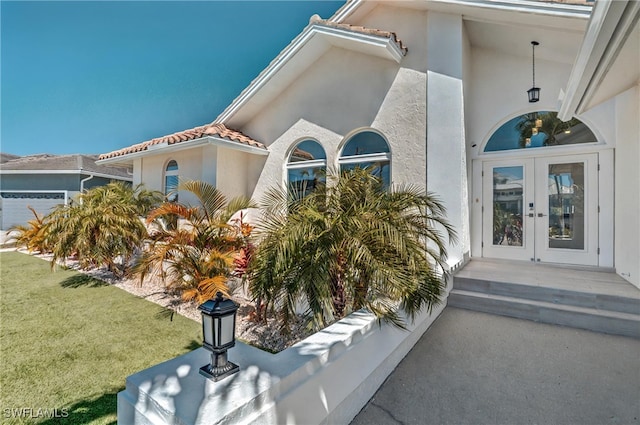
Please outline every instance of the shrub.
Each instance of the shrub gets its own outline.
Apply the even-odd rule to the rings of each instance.
[[[412,185],[387,189],[368,169],[356,169],[338,176],[329,174],[327,187],[321,187],[302,199],[288,199],[287,194],[279,188],[271,190],[263,201],[264,220],[257,228],[259,244],[250,266],[249,285],[252,295],[259,303],[264,302],[270,310],[276,310],[282,315],[285,324],[292,318],[301,302],[309,306],[305,314],[311,317],[318,328],[363,307],[400,327],[405,325],[397,313],[398,306],[412,317],[424,307],[430,308],[438,302],[443,286],[442,272],[446,255],[446,235],[450,241],[455,240],[455,232],[445,219],[445,209],[433,194],[425,193]]]
[[[158,274],[168,287],[181,292],[183,299],[203,302],[211,298],[219,291],[229,296],[227,282],[238,263],[238,252],[245,246],[250,227],[228,222],[235,212],[252,206],[250,200],[240,197],[227,201],[226,197],[211,184],[200,181],[187,181],[179,183],[179,189],[190,192],[199,202],[194,206],[178,202],[167,202],[150,212],[146,222],[152,228],[150,245],[138,260],[134,268],[141,280],[151,273]],[[177,218],[177,226],[172,224]]]

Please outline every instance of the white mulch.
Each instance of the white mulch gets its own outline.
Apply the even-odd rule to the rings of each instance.
[[[266,324],[253,320],[255,309],[242,284],[239,279],[233,279],[228,282],[232,293],[232,298],[239,306],[237,317],[236,338],[250,344],[274,352],[280,351],[292,345],[310,335],[314,331],[309,331],[301,318],[292,326],[290,332],[286,334],[280,331],[278,321],[274,318],[269,318]],[[166,290],[160,279],[152,277],[147,278],[142,284],[139,279],[118,279],[110,272],[104,268],[82,270],[74,260],[66,260],[64,266],[96,278],[126,291],[132,294],[172,310],[181,315],[201,323],[201,316],[196,303],[182,301],[179,295]],[[32,254],[32,255],[51,261],[51,255],[43,254]],[[18,252],[29,253],[22,249]]]

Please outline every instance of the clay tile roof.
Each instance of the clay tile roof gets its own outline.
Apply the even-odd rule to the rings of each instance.
[[[224,124],[218,123],[212,123],[204,126],[197,127],[147,141],[125,148],[100,155],[100,160],[118,157],[147,150],[152,146],[165,143],[169,145],[201,138],[207,136],[211,136],[266,150],[265,145],[249,137],[238,131],[227,128]]]
[[[313,15],[310,20],[310,24],[315,24],[359,33],[377,36],[391,39],[398,47],[405,57],[409,49],[404,44],[402,40],[398,38],[396,33],[394,32],[370,28],[342,23],[338,23],[331,21],[322,19],[317,15]]]

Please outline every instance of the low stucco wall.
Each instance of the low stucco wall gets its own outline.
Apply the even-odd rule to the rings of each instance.
[[[385,323],[380,324],[371,313],[359,311],[277,354],[271,354],[239,342],[229,353],[229,360],[241,366],[240,372],[216,383],[199,375],[199,368],[210,362],[209,352],[201,348],[128,377],[125,391],[118,394],[118,423],[127,424],[249,424],[346,424],[351,421],[444,309],[444,302],[429,312],[423,311],[405,332]]]

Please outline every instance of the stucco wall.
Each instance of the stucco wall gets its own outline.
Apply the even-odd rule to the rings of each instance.
[[[144,157],[141,161],[141,177],[147,189],[152,190],[164,191],[164,171],[169,160],[175,160],[178,165],[180,179],[187,180],[195,179],[199,180],[203,178],[203,158],[209,157],[203,153],[203,148],[198,148],[183,150]],[[180,202],[193,202],[193,200],[183,192],[179,192]]]
[[[375,28],[383,30],[395,32],[398,36],[408,48],[409,52],[406,57],[402,60],[401,67],[416,70],[414,71],[426,72],[427,68],[427,53],[426,44],[428,28],[426,24],[427,16],[427,12],[414,9],[402,8],[379,4],[359,21],[355,22],[349,18],[349,23],[353,23],[370,28]]]
[[[395,31],[409,48],[409,53],[400,63],[334,47],[315,61],[267,108],[252,119],[242,130],[267,144],[271,152],[260,174],[253,196],[259,199],[268,187],[283,184],[286,157],[294,143],[305,137],[313,137],[321,143],[327,154],[328,167],[336,168],[339,150],[344,139],[356,129],[373,128],[381,132],[389,142],[392,155],[392,181],[397,182],[413,182],[423,186],[426,180],[425,169],[425,138],[426,54],[424,49],[426,12],[378,6],[360,21],[350,23]]]
[[[252,197],[259,200],[268,188],[284,184],[286,159],[293,145],[305,137],[317,139],[326,151],[328,168],[337,169],[339,152],[345,139],[356,130],[373,128],[382,133],[389,143],[392,157],[392,182],[414,182],[424,187],[425,181],[425,94],[426,81],[425,74],[400,67],[394,62],[334,47],[319,59],[274,102],[247,125],[246,132],[269,144],[270,154],[261,170]]]
[[[370,313],[360,310],[278,354],[271,354],[239,342],[229,352],[229,360],[241,366],[239,372],[218,382],[208,380],[199,374],[199,368],[210,362],[210,354],[204,347],[127,377],[126,390],[118,393],[118,423],[141,425],[167,423],[195,424],[348,424],[366,404],[387,377],[415,344],[446,306],[442,304],[434,307],[430,313],[424,310],[415,317],[415,322],[407,321],[407,332],[385,323],[381,323]]]
[[[179,179],[184,180],[202,180],[214,185],[228,198],[239,196],[250,196],[251,190],[249,167],[251,167],[251,159],[253,155],[224,147],[206,145],[204,146],[145,157],[136,161],[141,164],[135,164],[134,183],[144,181],[146,189],[164,191],[164,170],[169,160],[174,160],[178,163],[179,171]],[[181,202],[192,203],[196,200],[183,191],[179,193]]]
[[[430,12],[427,21],[428,32],[427,47],[428,51],[427,104],[427,188],[439,196],[447,209],[448,219],[458,233],[459,242],[449,248],[449,266],[455,266],[462,262],[469,250],[469,223],[466,140],[464,108],[464,91],[463,80],[465,56],[465,36],[461,16]]]
[[[477,144],[473,151],[474,157],[479,153],[490,136],[496,130],[505,122],[514,117],[528,112],[545,110],[554,111],[558,109],[558,95],[565,85],[571,70],[571,64],[545,61],[536,59],[536,83],[542,88],[540,102],[529,104],[526,91],[531,87],[531,57],[508,55],[481,48],[473,48],[471,52],[471,66],[472,70],[468,102],[469,102],[467,122],[470,144]]]
[[[247,171],[250,154],[230,149],[222,148],[217,148],[217,157],[216,186],[223,194],[229,198],[240,196],[249,196],[248,187],[248,178]]]
[[[397,31],[398,35],[409,48],[409,54],[398,63],[334,47],[317,60],[267,108],[252,119],[242,130],[269,145],[270,154],[259,173],[252,196],[259,200],[270,187],[284,185],[287,156],[294,144],[307,136],[318,140],[325,149],[329,168],[337,169],[339,152],[345,139],[358,129],[373,128],[381,132],[389,143],[392,157],[391,174],[393,183],[412,183],[436,193],[445,202],[450,220],[457,230],[460,241],[449,249],[451,265],[461,262],[470,249],[466,139],[465,130],[463,73],[469,74],[471,70],[470,45],[465,33],[461,16],[432,13],[379,5],[355,24]]]
[[[617,273],[636,286],[640,288],[640,170],[638,166],[640,159],[640,86],[636,86],[616,97],[616,112],[615,125],[617,135],[615,157],[616,168],[615,175],[615,265]]]
[[[501,158],[511,154],[503,152],[483,154],[484,145],[493,132],[511,118],[527,112],[545,110],[558,111],[558,95],[566,83],[571,68],[571,64],[536,59],[536,80],[542,88],[540,103],[529,104],[525,91],[531,85],[531,59],[523,56],[507,55],[481,48],[471,47],[471,77],[466,106],[466,116],[469,153],[474,162],[470,176],[472,195],[470,199],[471,216],[472,256],[482,256],[482,160]],[[616,100],[610,100],[599,105],[577,117],[593,131],[599,141],[599,145],[584,147],[577,145],[527,153],[533,155],[569,154],[583,152],[598,152],[601,166],[599,186],[599,197],[601,212],[598,217],[599,246],[601,250],[599,265],[605,267],[614,267],[614,245],[613,226],[614,202],[612,197],[614,164],[611,158],[611,150],[619,142],[616,127]]]

